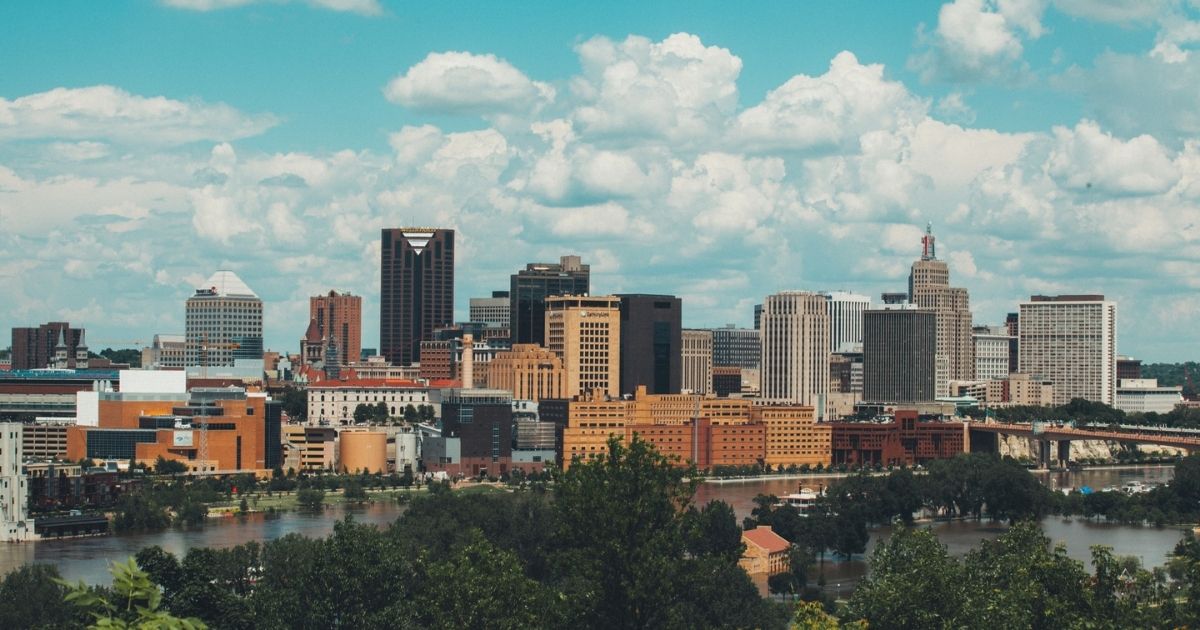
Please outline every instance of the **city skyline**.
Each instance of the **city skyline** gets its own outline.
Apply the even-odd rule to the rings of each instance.
[[[452,7],[313,2],[171,2],[57,9],[19,2],[0,7],[0,20],[12,26],[0,53],[22,61],[0,77],[0,293],[0,330],[62,320],[87,328],[92,349],[184,331],[184,302],[216,269],[233,269],[263,298],[265,347],[292,352],[308,321],[308,298],[335,289],[363,296],[363,346],[379,346],[379,228],[434,224],[458,232],[454,319],[466,319],[468,298],[489,296],[526,264],[575,253],[591,266],[593,294],[664,293],[682,298],[684,327],[750,326],[754,303],[781,290],[843,290],[870,295],[903,290],[925,223],[931,221],[956,286],[968,289],[975,324],[998,324],[1033,294],[1102,294],[1121,305],[1118,351],[1153,362],[1188,360],[1200,262],[1196,128],[1188,113],[1200,68],[1189,29],[1200,16],[1186,5],[958,2],[870,8],[827,5],[681,10],[599,12],[595,7],[513,16],[478,3]],[[474,12],[458,34],[420,24],[447,24],[458,11]]]

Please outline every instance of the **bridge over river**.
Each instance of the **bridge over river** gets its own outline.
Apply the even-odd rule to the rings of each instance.
[[[1044,467],[1056,463],[1062,467],[1071,462],[1070,445],[1072,440],[1094,440],[1113,441],[1128,444],[1148,444],[1185,449],[1190,453],[1200,449],[1200,430],[1151,426],[1129,425],[1078,426],[1069,423],[1047,422],[1019,423],[1006,423],[990,421],[970,421],[968,427],[971,451],[997,451],[998,447],[996,436],[1002,434],[1033,438],[1037,443],[1038,465]]]

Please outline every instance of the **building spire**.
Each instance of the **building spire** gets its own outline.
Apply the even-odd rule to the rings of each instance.
[[[931,222],[927,222],[926,232],[922,239],[923,250],[921,260],[936,260],[935,238],[932,233],[932,226]]]

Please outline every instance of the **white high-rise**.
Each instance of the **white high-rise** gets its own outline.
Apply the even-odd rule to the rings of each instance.
[[[826,297],[819,293],[795,291],[789,291],[767,296],[763,306],[761,321],[761,399],[766,404],[797,404],[815,407],[817,418],[825,418],[830,384],[830,321]]]
[[[871,301],[869,296],[846,292],[836,291],[825,294],[828,304],[830,327],[831,352],[861,352],[863,340],[863,312],[870,308]]]
[[[709,330],[684,329],[681,333],[681,345],[682,389],[693,394],[708,394],[712,389],[713,359],[713,332]]]
[[[1032,379],[1050,381],[1053,385],[1055,406],[1064,404],[1075,398],[1115,405],[1116,395],[1117,304],[1099,295],[1064,295],[1060,296],[1032,296],[1030,301],[1020,303],[1019,328],[1019,372],[1031,375]]]
[[[21,541],[35,538],[34,522],[27,515],[28,497],[28,481],[22,471],[23,425],[19,423],[0,423],[0,541]]]
[[[975,380],[1003,380],[1009,375],[1009,354],[1011,337],[1004,326],[976,326],[973,331],[975,367]]]
[[[185,311],[186,365],[191,366],[233,366],[236,359],[263,359],[263,302],[233,271],[222,270],[215,273],[186,302]]]

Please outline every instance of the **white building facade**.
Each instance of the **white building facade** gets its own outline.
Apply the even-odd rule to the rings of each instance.
[[[1011,338],[1003,326],[996,327],[976,327],[973,333],[975,364],[975,375],[973,380],[1000,380],[1006,378],[1009,373],[1009,351]]]
[[[704,395],[712,391],[713,345],[713,334],[711,330],[684,329],[681,333],[681,354],[682,380],[681,387],[684,391],[696,394]]]
[[[760,377],[761,399],[764,404],[793,404],[814,406],[818,418],[826,418],[828,395],[830,388],[830,340],[828,306],[824,295],[810,292],[789,291],[768,296],[764,302],[761,319],[761,370]]]
[[[346,425],[354,423],[354,411],[359,404],[374,406],[383,401],[388,408],[391,417],[402,417],[406,407],[411,404],[415,407],[430,404],[429,388],[411,383],[369,379],[318,382],[308,385],[308,424]]]
[[[863,313],[871,307],[871,299],[867,296],[853,293],[837,291],[824,294],[827,300],[830,325],[830,352],[861,352],[863,339]]]
[[[1127,413],[1145,413],[1154,412],[1160,414],[1168,413],[1174,410],[1176,406],[1183,402],[1181,386],[1159,386],[1156,379],[1121,379],[1116,390],[1116,408]]]
[[[1077,398],[1116,406],[1117,304],[1099,295],[1065,295],[1061,296],[1033,296],[1030,301],[1020,303],[1019,330],[1019,372],[1030,375],[1032,379],[1052,382],[1054,388],[1054,405],[1060,405]]]
[[[6,422],[0,424],[0,541],[11,542],[31,540],[36,538],[33,520],[28,517],[28,480],[22,470],[23,448],[23,427],[21,423]]]

